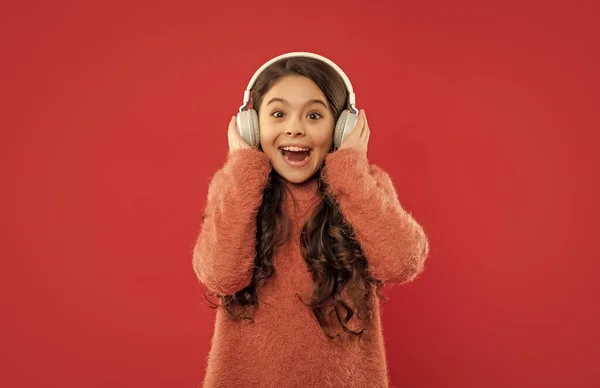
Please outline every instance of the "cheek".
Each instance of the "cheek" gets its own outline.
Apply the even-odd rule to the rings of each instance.
[[[333,141],[333,131],[331,130],[329,131],[324,131],[320,132],[317,136],[313,137],[314,142],[317,147],[325,149],[329,149]]]
[[[259,124],[260,131],[259,132],[259,136],[261,143],[264,147],[262,148],[272,146],[276,136],[275,135],[276,132],[268,125],[261,125]]]

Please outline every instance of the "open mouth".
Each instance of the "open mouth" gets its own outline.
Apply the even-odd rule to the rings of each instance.
[[[309,158],[310,154],[312,150],[309,148],[289,146],[284,147],[280,147],[279,150],[283,157],[290,161],[295,162],[301,162]]]

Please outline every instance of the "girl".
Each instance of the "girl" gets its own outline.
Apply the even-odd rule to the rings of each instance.
[[[203,387],[388,387],[388,374],[379,311],[379,291],[384,283],[402,283],[412,280],[421,272],[429,250],[428,241],[421,226],[401,207],[388,173],[368,162],[366,154],[370,131],[364,110],[360,111],[354,129],[337,150],[333,145],[334,125],[348,103],[348,91],[340,74],[327,63],[314,57],[292,56],[274,62],[261,72],[252,91],[252,107],[258,114],[260,146],[252,148],[237,131],[235,116],[229,123],[229,153],[227,162],[214,176],[209,186],[207,203],[201,231],[194,252],[194,269],[199,279],[219,301],[214,334]]]

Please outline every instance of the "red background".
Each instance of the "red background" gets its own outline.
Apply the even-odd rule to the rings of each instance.
[[[433,247],[424,273],[416,282],[389,290],[383,317],[392,387],[595,387],[600,385],[598,295],[598,189],[599,71],[597,2],[412,2],[246,2],[139,2],[15,1],[0,8],[0,111],[2,178],[0,386],[7,387],[196,387],[203,376],[215,312],[202,304],[202,293],[191,268],[191,254],[205,203],[208,180],[226,159],[226,124],[242,102],[243,90],[255,70],[269,58],[288,51],[313,51],[331,58],[345,70],[355,86],[358,107],[366,109],[372,132],[368,157],[391,173],[403,205],[423,224]]]

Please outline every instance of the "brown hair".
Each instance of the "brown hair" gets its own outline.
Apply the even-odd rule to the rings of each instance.
[[[318,191],[323,200],[303,227],[300,238],[300,250],[314,281],[314,287],[310,302],[305,302],[297,295],[302,302],[311,308],[316,319],[327,336],[333,339],[342,334],[332,335],[330,328],[336,320],[345,332],[360,336],[365,329],[351,330],[347,324],[354,315],[360,320],[371,320],[373,307],[370,298],[375,287],[378,296],[383,282],[374,278],[368,268],[368,263],[350,225],[344,218],[335,199],[327,190],[327,184],[318,172]],[[286,188],[281,176],[272,168],[257,217],[256,250],[252,280],[250,285],[232,295],[219,295],[221,304],[232,319],[252,319],[252,313],[258,305],[258,290],[274,273],[273,256],[276,250],[288,240],[290,229],[290,218],[280,210]],[[263,97],[281,77],[289,75],[300,75],[311,79],[323,92],[328,101],[335,123],[347,103],[348,92],[340,75],[326,63],[312,58],[294,57],[277,61],[264,70],[257,79],[252,92],[252,108],[259,112]]]

